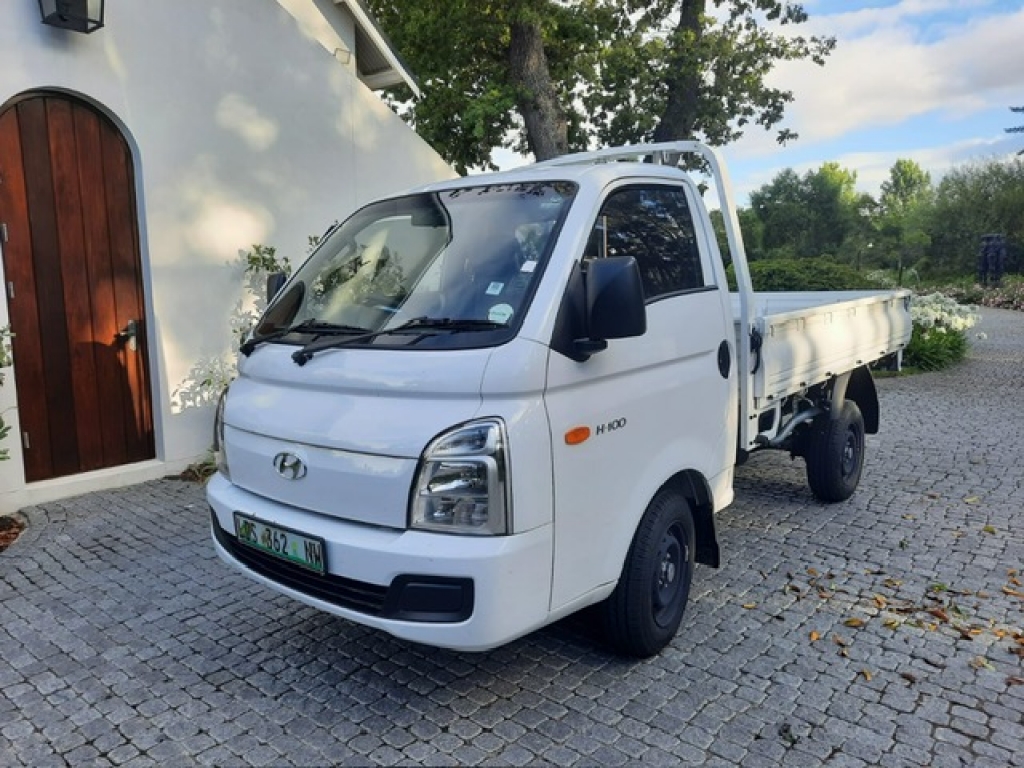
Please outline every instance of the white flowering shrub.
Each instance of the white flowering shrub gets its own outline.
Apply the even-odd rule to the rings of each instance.
[[[0,327],[0,385],[4,384],[4,373],[3,369],[12,365],[13,361],[13,357],[10,342],[12,335],[9,326]]]
[[[882,288],[891,289],[901,287],[909,287],[912,285],[919,285],[921,281],[919,272],[914,267],[908,267],[903,270],[901,276],[898,271],[892,270],[880,269],[872,270],[866,273],[865,279],[873,285]]]
[[[926,295],[913,297],[911,305],[911,316],[914,324],[927,330],[935,328],[957,331],[966,331],[978,323],[980,317],[976,307],[958,304],[956,300],[937,292]]]
[[[0,327],[0,386],[3,386],[5,374],[4,369],[12,365],[13,361],[13,357],[10,343],[10,339],[12,335],[9,326]],[[2,441],[10,434],[10,426],[5,423],[2,412],[0,415],[0,441]],[[0,461],[7,460],[10,458],[8,449],[0,449]]]
[[[910,309],[913,322],[913,332],[911,340],[903,354],[906,365],[924,370],[939,370],[962,360],[967,352],[967,331],[981,320],[976,307],[960,305],[953,299],[938,292],[913,298]]]

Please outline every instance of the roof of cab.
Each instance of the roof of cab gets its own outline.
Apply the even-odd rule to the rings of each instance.
[[[541,181],[571,181],[583,185],[604,186],[613,181],[624,178],[638,177],[671,180],[686,178],[686,174],[676,166],[631,162],[600,162],[596,163],[555,165],[539,164],[524,166],[510,170],[492,173],[476,174],[426,185],[410,190],[414,193],[435,192],[481,186]]]

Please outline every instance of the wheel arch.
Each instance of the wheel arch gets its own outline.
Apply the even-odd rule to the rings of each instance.
[[[855,402],[860,410],[864,421],[865,434],[877,434],[880,426],[880,411],[877,390],[869,368],[865,365],[855,369],[847,376],[840,377],[833,394],[833,412],[837,413],[841,410],[844,400],[849,399]]]
[[[690,506],[694,523],[696,548],[695,559],[697,563],[717,568],[721,562],[714,519],[714,509],[712,493],[705,477],[698,470],[688,469],[677,473],[658,489],[659,494],[666,487],[673,487],[686,498]]]

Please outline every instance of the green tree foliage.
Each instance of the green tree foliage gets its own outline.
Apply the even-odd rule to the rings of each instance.
[[[930,176],[914,160],[900,159],[891,167],[889,177],[881,186],[880,208],[877,213],[878,242],[874,253],[887,257],[881,266],[892,267],[900,271],[906,266],[916,265],[919,270],[925,266],[922,260],[931,242],[927,220],[931,212],[933,193]]]
[[[796,35],[791,31],[808,19],[801,5],[783,0],[466,0],[369,0],[368,5],[422,84],[423,98],[411,103],[402,92],[393,94],[398,111],[457,169],[491,166],[491,151],[499,146],[532,152],[540,160],[597,142],[604,144],[700,137],[716,145],[736,140],[750,124],[776,131],[780,142],[794,138],[792,131],[777,128],[793,93],[766,85],[766,77],[778,61],[809,59],[821,65],[835,45],[834,38]]]
[[[791,169],[782,170],[772,181],[750,193],[750,207],[738,213],[750,259],[803,259],[826,255],[857,269],[884,268],[896,271],[911,268],[926,276],[939,277],[974,275],[982,234],[1003,233],[1008,247],[1007,271],[1024,271],[1024,159],[994,160],[953,169],[934,187],[928,174],[913,160],[900,159],[891,168],[878,200],[855,191],[856,175],[832,162],[801,176]]]
[[[932,192],[931,179],[929,174],[921,168],[917,162],[907,159],[898,159],[890,170],[889,178],[882,183],[880,202],[887,212],[905,211],[919,204],[928,202]]]
[[[803,258],[838,254],[847,239],[856,228],[862,197],[855,189],[856,173],[831,162],[801,176],[791,169],[783,170],[770,182],[750,194],[750,212],[740,218],[745,221],[744,232],[758,230],[752,219],[760,223],[763,255],[780,258]]]
[[[1021,252],[1024,245],[1024,160],[1018,157],[1006,162],[993,161],[957,168],[946,174],[937,187],[934,203],[928,212],[926,226],[931,239],[929,251],[929,268],[933,273],[947,276],[972,274],[975,269],[981,236],[987,233],[1000,233],[1006,236],[1008,247],[1008,271],[1024,270],[1024,259]]]

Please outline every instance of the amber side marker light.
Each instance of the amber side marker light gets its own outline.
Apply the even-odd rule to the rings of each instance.
[[[571,446],[580,444],[586,441],[591,436],[591,431],[589,427],[583,426],[570,429],[566,432],[564,438],[566,444]]]

